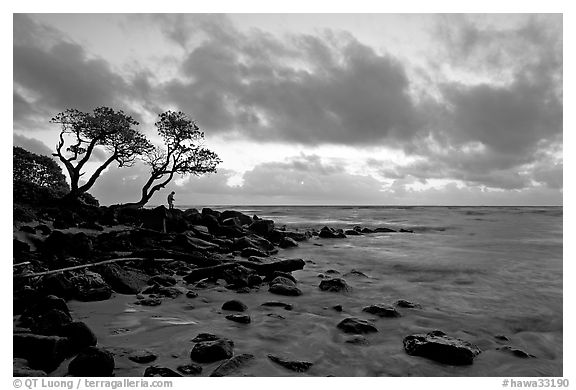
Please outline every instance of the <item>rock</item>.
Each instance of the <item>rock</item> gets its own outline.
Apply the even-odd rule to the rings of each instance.
[[[73,275],[70,279],[71,283],[75,286],[75,299],[86,302],[91,301],[97,301],[106,300],[110,298],[112,294],[112,290],[108,284],[104,280],[100,274],[85,269],[83,272]]]
[[[247,306],[243,303],[237,300],[232,300],[225,302],[222,306],[222,310],[237,311],[242,312],[247,310]]]
[[[255,356],[251,354],[241,354],[231,358],[224,362],[215,369],[210,375],[212,377],[235,376],[240,376],[241,370],[251,363],[255,358]]]
[[[410,355],[423,357],[443,363],[453,365],[469,365],[473,363],[473,359],[481,352],[478,347],[468,342],[462,340],[447,336],[444,332],[436,330],[425,334],[416,334],[405,337],[403,342],[405,351]]]
[[[399,232],[404,233],[414,233],[414,231],[410,229],[406,229],[402,228],[399,231]]]
[[[112,376],[115,366],[113,354],[101,348],[93,347],[87,347],[80,352],[70,363],[68,367],[68,373],[73,376],[90,377],[107,377]]]
[[[281,284],[289,286],[296,286],[296,284],[293,278],[290,278],[282,276],[276,276],[270,283],[270,285],[279,284]]]
[[[270,313],[266,315],[269,317],[280,319],[282,320],[286,318],[285,317],[274,313]]]
[[[96,346],[97,342],[97,337],[92,331],[84,322],[76,321],[77,322],[72,322],[62,327],[61,331],[59,333],[60,336],[65,337],[69,339],[71,347],[75,350],[80,350],[86,347],[92,346]]]
[[[260,219],[254,221],[250,224],[249,229],[250,230],[263,237],[265,237],[269,235],[274,229],[274,221],[270,220],[266,220]]]
[[[502,335],[497,335],[493,337],[499,341],[507,342],[511,340],[506,336]]]
[[[190,363],[186,365],[182,365],[177,367],[177,371],[185,375],[199,375],[202,371],[202,367],[199,365],[192,363]]]
[[[48,372],[55,370],[64,360],[68,353],[69,349],[69,341],[65,338],[57,336],[45,336],[28,333],[18,333],[13,335],[13,357],[26,359],[32,369],[39,369]]]
[[[351,275],[366,278],[370,278],[367,275],[362,272],[355,269],[353,269],[345,275]]]
[[[419,308],[422,306],[420,305],[415,303],[402,299],[396,301],[395,305],[399,307],[406,308]]]
[[[72,298],[76,293],[76,287],[68,277],[61,273],[47,275],[41,278],[40,285],[40,291],[47,295],[52,295],[66,299]]]
[[[41,370],[37,370],[30,368],[26,359],[14,358],[13,361],[13,377],[46,377],[46,372]]]
[[[286,248],[297,247],[298,245],[298,243],[293,239],[289,237],[284,237],[280,240],[279,245],[280,247],[285,249]]]
[[[281,307],[285,309],[286,310],[292,310],[293,308],[294,307],[290,304],[285,303],[283,302],[272,301],[261,304],[261,306],[270,307]]]
[[[373,230],[374,233],[380,233],[397,232],[394,230],[389,228],[383,227],[379,227]]]
[[[302,361],[291,361],[269,354],[268,353],[268,358],[275,363],[280,365],[290,370],[298,372],[306,372],[313,364],[313,363]]]
[[[346,333],[359,334],[378,332],[377,328],[373,325],[367,321],[354,317],[350,317],[341,321],[336,327],[340,329]]]
[[[182,377],[182,375],[169,368],[156,366],[150,366],[145,369],[143,377]]]
[[[208,363],[231,358],[233,355],[234,344],[232,340],[221,338],[213,341],[203,341],[196,344],[191,351],[190,356],[192,360],[201,363]]]
[[[347,235],[359,236],[363,234],[362,233],[356,230],[350,229],[349,230],[345,230],[344,233]]]
[[[275,271],[269,276],[271,280],[273,280],[277,277],[282,277],[288,279],[289,279],[296,284],[297,282],[296,278],[290,273],[289,272]]]
[[[102,267],[102,271],[101,274],[106,282],[110,285],[113,290],[121,294],[137,294],[146,286],[149,279],[149,276],[142,272],[134,269],[130,269],[125,267],[121,267],[117,264],[110,264]]]
[[[295,286],[288,285],[282,284],[274,284],[270,286],[268,291],[274,294],[288,296],[298,296],[302,295],[302,291],[298,288]]]
[[[208,333],[199,333],[193,340],[192,338],[192,342],[196,342],[195,343],[199,342],[208,341],[212,341],[220,339],[220,337],[216,335]]]
[[[186,251],[213,251],[219,249],[219,245],[205,240],[200,238],[194,237],[187,233],[183,233],[178,235],[174,238],[173,244],[180,246]]]
[[[70,233],[64,233],[60,231],[54,231],[45,239],[43,246],[43,252],[60,256],[69,255],[82,258],[87,258],[91,255],[93,248],[92,239],[84,233],[78,233],[74,234]]]
[[[342,312],[343,310],[343,309],[342,305],[336,305],[331,308],[338,312]]]
[[[149,229],[164,232],[166,231],[166,223],[168,211],[164,205],[157,207],[153,209],[143,209],[139,210],[139,216],[142,223],[142,228]]]
[[[256,275],[255,271],[240,265],[223,270],[221,276],[226,282],[236,288],[240,288],[250,286],[250,277]],[[254,279],[251,280],[254,281]]]
[[[251,321],[251,319],[249,315],[235,314],[229,314],[231,315],[226,315],[225,318],[232,321],[244,324],[249,324]]]
[[[345,341],[345,343],[356,345],[365,345],[369,344],[369,341],[365,337],[360,335],[356,335],[348,338]]]
[[[237,211],[231,210],[226,210],[221,213],[220,217],[221,221],[223,221],[227,219],[234,218],[238,220],[241,226],[242,225],[249,225],[253,222],[251,217],[247,215]]]
[[[186,297],[189,298],[194,298],[198,297],[198,293],[194,291],[190,290],[186,292]]]
[[[527,358],[535,358],[535,356],[524,351],[510,346],[502,346],[504,347],[495,348],[500,351],[504,351],[510,353],[514,356],[520,358],[526,359]]]
[[[393,307],[388,305],[378,304],[367,306],[362,309],[362,311],[382,317],[394,318],[395,317],[400,317],[400,313]]]
[[[41,224],[36,226],[35,230],[40,232],[43,235],[49,235],[52,231],[48,226],[44,224]]]
[[[167,287],[173,286],[176,284],[176,280],[173,276],[169,275],[155,275],[149,279],[147,283],[150,285],[155,285],[155,284],[160,286]]]
[[[336,270],[332,269],[328,269],[330,270],[325,271],[325,274],[338,275],[340,274],[340,272]]]
[[[340,229],[336,230],[326,226],[325,226],[320,230],[319,234],[319,238],[346,238],[346,236],[342,230]]]
[[[128,356],[128,359],[135,362],[140,364],[144,364],[149,363],[157,359],[157,355],[149,351],[144,350],[140,350],[134,352]]]
[[[20,227],[19,230],[25,233],[35,234],[36,232],[36,231],[33,227],[26,225],[24,225]]]
[[[72,323],[72,319],[69,314],[57,309],[51,309],[35,317],[32,323],[31,329],[34,333],[44,335],[58,335],[63,327],[68,324]]]
[[[13,240],[13,255],[15,259],[21,259],[27,254],[30,252],[30,245],[27,243],[22,241],[15,238]]]
[[[255,248],[249,247],[242,249],[240,255],[241,257],[248,258],[252,256],[261,257],[268,257],[269,255],[268,253]]]
[[[366,228],[360,228],[362,229],[356,231],[359,231],[364,234],[369,234],[374,233],[374,230],[370,229],[365,227]]]
[[[241,294],[246,294],[251,292],[249,291],[251,291],[249,287],[242,287],[237,289],[236,288],[236,293]]]
[[[321,281],[319,286],[320,290],[324,291],[335,292],[348,292],[350,289],[345,280],[340,278],[334,278],[332,279],[325,279]]]
[[[230,226],[241,227],[241,223],[239,219],[235,218],[226,218],[228,219],[224,219],[220,220],[221,225],[224,226]]]
[[[249,286],[252,287],[259,286],[263,283],[263,279],[258,275],[256,274],[252,274],[248,276],[248,280],[247,281]]]
[[[159,298],[149,297],[151,298],[146,298],[139,300],[134,303],[135,304],[143,306],[157,306],[161,304],[162,302],[163,301]]]
[[[80,290],[76,292],[76,299],[83,302],[88,302],[108,300],[112,294],[112,289],[108,286],[103,287],[97,287],[86,289]]]
[[[158,285],[154,285],[146,288],[142,291],[142,294],[153,294],[160,297],[175,298],[183,294],[183,291],[176,287],[163,287]]]

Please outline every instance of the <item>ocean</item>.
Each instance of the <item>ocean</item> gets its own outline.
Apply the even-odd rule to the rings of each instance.
[[[249,294],[238,294],[219,285],[200,291],[197,299],[182,297],[166,301],[159,307],[134,306],[135,297],[118,295],[108,302],[70,303],[76,316],[97,333],[99,345],[117,350],[117,376],[141,376],[145,367],[122,357],[122,351],[145,348],[159,355],[155,364],[172,368],[188,363],[192,337],[202,332],[216,333],[234,340],[235,354],[250,353],[257,357],[246,373],[255,376],[303,375],[288,371],[270,361],[267,353],[314,363],[307,376],[562,376],[563,336],[562,287],[563,247],[563,207],[445,207],[227,206],[211,208],[218,210],[233,209],[275,221],[276,226],[294,230],[320,229],[324,224],[334,228],[383,227],[411,229],[415,233],[380,233],[336,239],[313,238],[296,248],[280,250],[279,258],[303,258],[307,262],[304,270],[293,272],[304,295],[297,297],[274,296],[264,287]],[[406,335],[437,330],[476,344],[482,351],[471,366],[450,366],[405,354],[402,341]],[[379,332],[367,335],[368,343],[363,345],[345,343],[346,336],[335,325],[350,315],[373,321]],[[400,310],[400,318],[379,318],[361,311],[364,306],[377,303],[392,304],[400,298],[420,304],[420,308]],[[220,307],[228,299],[239,299],[248,306],[252,322],[249,326],[225,320]],[[320,291],[318,285],[327,272],[345,279],[352,290],[346,294]],[[277,300],[293,304],[294,310],[260,307],[260,303]],[[505,350],[504,345],[521,350],[534,357],[521,358]],[[202,375],[208,375],[219,363],[205,366]],[[332,310],[334,305],[342,305],[343,312]],[[351,269],[367,275],[350,274]]]

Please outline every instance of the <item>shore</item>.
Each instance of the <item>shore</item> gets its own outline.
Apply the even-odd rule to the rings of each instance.
[[[34,222],[15,227],[15,262],[15,376],[39,370],[53,376],[85,374],[86,361],[104,370],[100,376],[227,376],[410,376],[561,375],[562,341],[555,332],[516,329],[479,312],[457,310],[459,297],[444,286],[436,295],[422,294],[385,270],[359,266],[349,246],[368,247],[368,240],[384,239],[401,243],[417,236],[412,230],[395,226],[293,231],[279,228],[271,221],[233,211],[156,209],[115,216],[114,222],[104,212],[100,221],[84,222],[54,230],[53,224]],[[33,274],[113,260],[108,264],[39,276]],[[50,344],[44,357],[41,350],[30,346]],[[76,350],[66,344],[75,339]]]

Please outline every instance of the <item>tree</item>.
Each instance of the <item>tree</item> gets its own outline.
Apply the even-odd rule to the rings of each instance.
[[[65,197],[69,199],[75,199],[90,189],[103,171],[114,162],[118,162],[118,167],[131,167],[138,157],[150,151],[152,146],[142,133],[134,129],[139,123],[130,116],[121,111],[115,111],[107,106],[94,109],[92,113],[86,113],[73,109],[69,109],[57,115],[50,121],[61,125],[60,140],[53,155],[58,157],[67,169],[70,179],[70,191]],[[107,158],[100,164],[89,178],[81,185],[80,178],[85,174],[84,169],[98,147],[103,148],[107,153]],[[69,146],[62,150],[68,141]]]
[[[123,205],[127,207],[142,207],[149,201],[153,194],[166,186],[176,174],[183,175],[191,174],[199,176],[208,173],[215,173],[217,165],[221,162],[217,154],[203,147],[204,135],[195,122],[191,120],[182,112],[174,112],[169,110],[159,115],[159,119],[155,124],[159,135],[164,142],[164,147],[157,147],[149,150],[144,156],[144,161],[150,168],[150,176],[142,188],[140,201]]]
[[[64,195],[69,191],[69,187],[65,177],[57,163],[50,157],[32,153],[20,147],[13,147],[13,183],[19,181],[27,182],[40,187],[51,189],[56,194]]]

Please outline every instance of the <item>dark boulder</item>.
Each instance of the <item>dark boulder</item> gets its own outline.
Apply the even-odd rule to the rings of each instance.
[[[25,233],[35,234],[36,232],[36,231],[32,226],[26,225],[24,225],[19,228],[19,231],[21,231]]]
[[[29,363],[26,359],[18,358],[13,358],[13,371],[12,373],[14,377],[46,377],[46,372],[42,370],[36,370],[29,367]]]
[[[190,356],[192,360],[201,363],[208,363],[231,358],[233,355],[234,344],[232,340],[221,338],[213,341],[203,341],[196,344],[191,351]]]
[[[273,362],[283,367],[296,372],[306,372],[314,363],[303,361],[293,361],[287,360],[283,358],[268,354],[268,358]]]
[[[362,309],[362,311],[382,317],[394,318],[395,317],[400,317],[400,313],[392,306],[381,304],[372,304],[374,305],[367,306]]]
[[[235,288],[240,288],[250,286],[250,278],[256,276],[255,271],[240,265],[226,269],[222,271],[221,276],[229,285]],[[251,281],[254,282],[254,280]]]
[[[150,366],[145,369],[143,377],[182,377],[182,375],[173,370],[169,368],[156,366]]]
[[[298,243],[293,239],[289,237],[285,237],[280,240],[279,245],[282,248],[286,248],[297,247],[298,245]]]
[[[77,322],[72,322],[63,326],[59,333],[60,336],[68,338],[70,341],[71,348],[77,351],[86,347],[96,346],[97,342],[97,337],[92,331],[84,322],[76,321]]]
[[[144,208],[139,210],[139,218],[141,222],[144,229],[149,229],[162,232],[166,232],[166,226],[168,214],[168,211],[165,206],[161,205],[153,209],[146,209]]]
[[[290,285],[277,283],[276,284],[272,284],[269,288],[269,292],[274,294],[288,296],[298,296],[302,295],[302,291],[294,285]]]
[[[350,317],[341,321],[336,327],[340,329],[346,333],[357,334],[371,333],[378,332],[377,328],[373,325],[367,321],[354,317]]]
[[[223,221],[227,219],[233,218],[238,220],[241,226],[244,225],[249,225],[253,222],[251,217],[247,215],[237,211],[231,210],[227,210],[222,212],[220,216],[220,220]]]
[[[249,315],[237,314],[229,314],[231,315],[226,315],[225,318],[231,321],[240,323],[245,324],[247,324],[251,323],[251,319]]]
[[[346,230],[343,232],[347,235],[359,236],[363,234],[362,233],[356,230],[350,229]]]
[[[100,274],[86,270],[73,275],[70,279],[71,283],[75,286],[75,299],[82,301],[99,301],[111,298],[112,290],[110,287],[104,280]]]
[[[320,290],[324,291],[333,292],[348,292],[350,289],[345,280],[340,278],[334,278],[332,279],[325,279],[320,282],[319,286]]]
[[[228,219],[224,219],[220,220],[221,225],[231,227],[229,226],[236,227],[241,227],[242,225],[239,219],[235,218],[226,218]]]
[[[135,304],[143,306],[159,306],[162,302],[163,301],[159,298],[153,297],[151,297],[147,298],[141,299],[133,303]]]
[[[297,283],[297,281],[296,279],[291,273],[287,272],[278,271],[274,271],[272,274],[267,276],[267,280],[268,279],[271,281],[275,279],[277,277],[281,277],[286,278],[290,280],[295,283]]]
[[[149,276],[138,270],[125,267],[121,267],[117,264],[110,264],[101,267],[101,274],[106,282],[110,285],[113,290],[121,294],[135,294],[141,291],[146,286],[149,279]]]
[[[319,238],[346,238],[346,236],[343,231],[342,229],[334,229],[327,226],[325,226],[320,230],[319,234]]]
[[[344,275],[349,276],[349,275],[365,278],[369,278],[369,276],[368,276],[362,272],[355,269],[352,269],[352,270]]]
[[[495,349],[506,352],[511,354],[516,357],[524,359],[531,358],[535,358],[535,356],[524,351],[510,346],[505,346],[501,347]]]
[[[419,304],[415,303],[402,299],[400,299],[395,302],[396,307],[397,306],[403,308],[419,308],[422,306]]]
[[[173,286],[175,285],[177,281],[174,277],[170,275],[163,274],[161,275],[156,275],[150,278],[147,283],[150,285],[157,285],[165,287]]]
[[[231,300],[226,302],[222,305],[222,309],[225,310],[242,312],[246,311],[248,307],[243,303],[241,301],[235,300]]]
[[[235,376],[240,376],[241,370],[250,364],[255,358],[255,356],[251,354],[240,354],[229,359],[224,362],[215,369],[210,375],[212,377]]]
[[[469,365],[473,363],[473,359],[481,352],[478,347],[468,342],[448,336],[444,332],[436,330],[425,334],[416,334],[405,337],[403,342],[405,351],[410,355],[423,357],[443,363],[453,365]]]
[[[200,333],[193,339],[191,341],[196,343],[200,342],[209,341],[214,341],[219,339],[222,338],[218,336],[213,334],[207,333]]]
[[[264,237],[266,237],[271,234],[274,229],[274,221],[270,220],[266,220],[260,219],[254,221],[250,224],[249,229],[258,235]]]
[[[345,343],[356,345],[365,345],[369,344],[368,338],[367,340],[366,337],[360,335],[356,335],[350,337],[345,340]]]
[[[274,245],[269,241],[261,237],[252,234],[240,238],[235,240],[233,246],[235,250],[241,250],[247,248],[252,248],[257,249],[263,252],[268,253],[274,249]]]
[[[41,233],[43,235],[49,235],[52,231],[48,226],[44,224],[39,224],[41,225],[37,225],[35,229]]]
[[[70,233],[64,233],[60,231],[53,231],[45,240],[42,247],[44,253],[52,255],[63,256],[68,255],[83,258],[87,258],[91,255],[93,248],[93,243],[91,238],[84,233],[78,233],[74,234]]]
[[[282,302],[281,302],[272,301],[261,304],[261,306],[270,307],[280,307],[285,309],[286,310],[292,310],[293,308],[294,307],[290,304],[289,304]]]
[[[332,306],[332,310],[333,309],[338,312],[342,312],[343,310],[343,309],[342,305],[338,304],[339,305]]]
[[[149,351],[145,350],[137,350],[139,351],[135,351],[128,356],[128,359],[132,361],[140,364],[144,364],[149,363],[157,359],[157,355]]]
[[[13,335],[13,356],[16,358],[22,358],[28,361],[30,368],[43,370],[47,372],[53,371],[62,363],[70,351],[69,340],[65,338],[57,336],[45,336],[28,333],[17,333]]]
[[[242,249],[240,255],[241,257],[248,258],[252,256],[261,257],[268,257],[269,255],[268,253],[258,249],[250,247],[249,247]]]
[[[51,309],[34,318],[31,329],[34,333],[42,335],[59,335],[62,328],[72,322],[71,316],[67,313],[57,309]]]
[[[91,346],[84,349],[71,361],[68,367],[68,373],[73,376],[90,377],[108,377],[113,375],[115,364],[113,354],[101,348]]]
[[[386,233],[397,232],[394,230],[389,228],[383,227],[379,227],[373,230],[374,233]]]
[[[43,276],[40,281],[40,291],[47,295],[52,295],[66,299],[72,298],[76,293],[77,289],[74,283],[63,273],[54,274]]]

